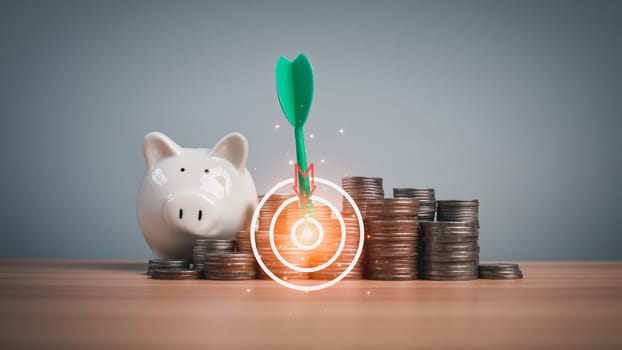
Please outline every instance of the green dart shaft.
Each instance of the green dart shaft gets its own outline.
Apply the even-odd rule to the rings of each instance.
[[[308,167],[307,162],[306,152],[304,140],[304,136],[303,127],[294,127],[295,133],[297,163],[300,168],[303,172],[306,171]],[[299,177],[300,191],[305,191],[305,194],[311,193],[310,192],[309,176],[303,176],[300,172],[298,175]]]

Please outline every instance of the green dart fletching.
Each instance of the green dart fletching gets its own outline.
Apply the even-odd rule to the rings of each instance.
[[[282,110],[291,125],[296,128],[304,126],[307,120],[313,97],[314,88],[313,73],[311,64],[304,54],[300,54],[293,62],[282,56],[278,59],[276,67],[276,79],[277,93]]]

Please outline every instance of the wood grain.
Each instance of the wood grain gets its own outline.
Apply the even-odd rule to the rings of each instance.
[[[468,282],[410,281],[406,282],[344,281],[326,290],[306,293],[286,289],[271,281],[218,282],[214,281],[153,281],[144,275],[145,262],[113,261],[0,260],[0,349],[109,349],[113,348],[174,349],[344,349],[348,348],[365,349],[419,348],[426,349],[618,349],[622,348],[622,262],[521,263],[526,279],[509,281],[480,280]]]

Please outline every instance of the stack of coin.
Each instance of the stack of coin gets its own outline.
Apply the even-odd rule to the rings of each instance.
[[[333,280],[343,273],[352,264],[357,252],[360,240],[360,231],[358,219],[352,218],[344,218],[345,234],[345,240],[343,249],[334,262],[323,269],[310,273],[310,278],[317,280]],[[342,237],[341,227],[338,221],[334,219],[323,225],[324,233],[324,238],[322,242],[318,247],[311,251],[310,261],[312,266],[318,266],[327,262],[337,253]],[[363,263],[364,255],[363,251],[353,268],[344,278],[349,280],[360,279],[363,277]]]
[[[421,223],[423,244],[422,254],[423,252],[423,277],[430,280],[470,280],[477,279],[478,274],[479,252],[478,238],[479,234],[476,222],[437,222],[427,221]]]
[[[156,279],[178,280],[182,280],[195,279],[199,278],[199,271],[193,269],[187,268],[176,268],[164,269],[158,268],[151,271],[151,278]]]
[[[373,199],[384,198],[383,182],[383,178],[373,177],[350,176],[342,178],[342,188],[350,195],[357,205],[363,216],[365,215],[366,207],[366,200]],[[354,217],[355,213],[349,201],[344,196],[343,201],[343,216]]]
[[[250,231],[248,230],[241,230],[236,233],[236,251],[239,252],[252,252],[252,250],[250,238]]]
[[[193,251],[193,263],[194,269],[200,272],[204,271],[204,261],[206,257],[209,253],[218,252],[234,252],[236,240],[207,239],[196,239],[194,244]]]
[[[271,246],[269,238],[269,232],[257,230],[255,234],[255,239],[261,260],[268,269],[279,278],[283,280],[296,279],[309,279],[309,272],[300,272],[290,268],[282,263],[278,258]],[[275,248],[284,260],[298,267],[309,267],[309,255],[308,251],[303,250],[293,244],[291,237],[291,233],[286,233],[274,232]],[[259,269],[258,277],[261,279],[271,279],[262,269]]]
[[[437,220],[440,221],[469,222],[478,222],[478,208],[479,204],[478,200],[439,200],[437,203]]]
[[[382,280],[407,280],[416,279],[418,274],[417,262],[418,252],[419,230],[418,211],[419,205],[416,198],[389,198],[368,200],[366,213],[367,219],[365,250],[365,277],[369,279]]]
[[[269,231],[270,224],[275,213],[281,204],[286,200],[294,195],[276,194],[272,194],[266,201],[262,207],[260,213],[257,225],[259,230],[265,231]],[[265,195],[260,195],[259,200],[261,201]]]
[[[322,226],[330,221],[331,213],[329,208],[314,202],[311,210],[302,210],[297,200],[288,204],[275,220],[274,233],[275,248],[284,260],[296,266],[305,268],[310,266],[310,251],[297,246],[292,238],[292,231],[297,224],[296,230],[303,229],[309,225],[312,234],[317,234],[316,225],[306,224],[304,220],[311,218],[317,220]],[[269,236],[270,224],[278,207],[282,204],[285,199],[291,196],[284,198],[278,198],[274,201],[279,203],[268,208],[262,208],[261,215],[265,218],[259,222],[259,228],[255,232],[255,240],[262,262],[278,277],[284,280],[291,279],[309,279],[309,273],[297,271],[287,266],[280,261],[270,243]],[[261,268],[258,275],[262,280],[271,278]],[[264,210],[270,213],[264,215]],[[271,202],[271,198],[266,203]]]
[[[190,265],[190,261],[182,259],[152,259],[148,261],[148,266],[146,274],[150,276],[152,275],[153,270],[158,269],[188,269]]]
[[[418,199],[419,203],[419,221],[433,221],[435,217],[436,205],[435,190],[430,188],[425,189],[413,188],[393,188],[393,198],[410,197],[414,197]]]
[[[498,263],[494,264],[480,264],[478,270],[479,274],[479,278],[484,279],[522,279],[523,275],[518,265],[519,264],[503,263]]]
[[[231,280],[254,279],[256,276],[256,262],[253,254],[248,252],[211,252],[205,257],[204,266],[205,276],[207,279],[226,280]]]

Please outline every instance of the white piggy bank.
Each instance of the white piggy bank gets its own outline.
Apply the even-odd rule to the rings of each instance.
[[[257,196],[255,186],[251,176],[245,166],[248,154],[248,143],[244,136],[238,133],[233,133],[224,137],[211,149],[200,149],[182,148],[164,134],[153,131],[145,136],[143,150],[147,171],[141,183],[137,201],[137,215],[142,234],[155,256],[165,258],[191,258],[195,238],[234,239],[236,231],[247,225],[257,204]]]

